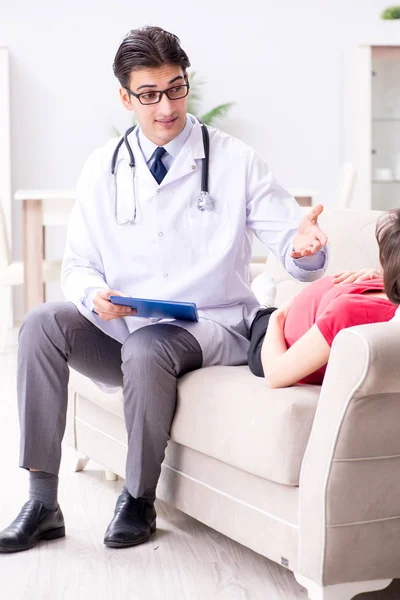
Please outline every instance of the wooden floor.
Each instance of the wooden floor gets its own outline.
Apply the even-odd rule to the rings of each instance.
[[[65,448],[60,476],[60,489],[59,500],[66,520],[67,537],[61,540],[41,543],[30,551],[0,556],[0,600],[131,600],[282,600],[307,599],[307,593],[295,580],[291,572],[218,533],[162,502],[157,502],[158,528],[151,541],[138,547],[124,550],[107,549],[102,543],[104,532],[112,515],[116,499],[123,481],[106,482],[100,466],[91,462],[83,472],[75,473],[71,470],[73,455]],[[0,530],[12,521],[27,498],[27,474],[16,466],[18,462],[18,427],[15,386],[16,376],[16,334],[14,330],[6,353],[0,356],[1,397],[0,402],[0,463],[1,467],[0,502]],[[385,590],[357,596],[357,600],[400,600],[400,580],[396,580]]]

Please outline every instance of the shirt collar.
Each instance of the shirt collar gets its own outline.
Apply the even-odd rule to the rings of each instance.
[[[192,130],[194,123],[194,121],[191,115],[187,115],[185,126],[178,136],[163,146],[168,153],[170,155],[175,159],[188,139]],[[146,162],[147,164],[158,146],[148,139],[143,133],[139,126],[137,136],[139,145]]]

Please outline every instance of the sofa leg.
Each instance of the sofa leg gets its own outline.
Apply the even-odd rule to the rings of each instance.
[[[118,475],[111,471],[107,470],[105,472],[105,479],[108,481],[114,481],[118,479]]]
[[[352,600],[357,595],[366,592],[380,590],[386,587],[391,583],[392,579],[387,579],[346,583],[333,585],[323,586],[299,574],[294,573],[295,577],[299,584],[307,589],[309,600]]]
[[[89,462],[90,458],[83,454],[78,451],[76,451],[75,459],[73,469],[76,472],[82,471],[86,466]]]

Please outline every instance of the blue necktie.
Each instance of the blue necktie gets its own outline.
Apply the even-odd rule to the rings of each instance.
[[[150,171],[156,180],[159,185],[165,176],[167,172],[167,170],[163,163],[161,159],[166,152],[165,148],[159,146],[154,153],[154,161],[150,170]]]

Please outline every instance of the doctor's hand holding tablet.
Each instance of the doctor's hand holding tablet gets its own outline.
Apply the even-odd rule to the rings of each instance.
[[[135,298],[117,291],[108,289],[100,289],[96,293],[93,299],[94,310],[99,317],[105,321],[132,316],[161,320],[159,319],[180,320],[198,322],[198,317],[197,308],[195,303],[168,301],[152,299]]]
[[[108,289],[99,289],[93,299],[94,310],[102,320],[107,321],[132,315],[136,313],[135,310],[128,306],[114,304],[110,300],[110,296],[119,296],[123,297],[126,295],[117,291]]]

